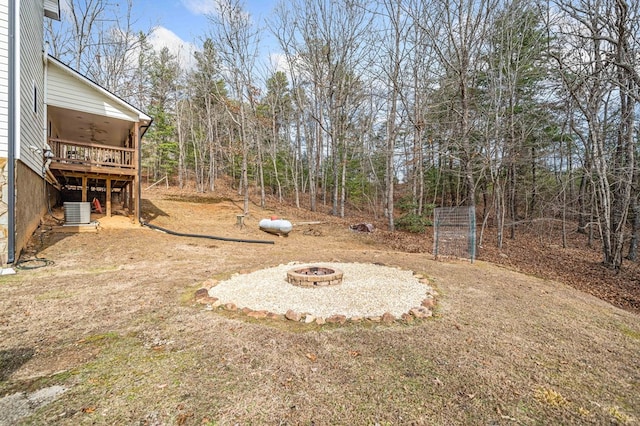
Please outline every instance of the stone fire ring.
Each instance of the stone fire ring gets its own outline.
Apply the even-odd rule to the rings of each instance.
[[[360,263],[324,263],[302,264],[291,263],[243,274],[236,274],[227,280],[219,282],[213,279],[204,283],[205,287],[196,292],[196,300],[210,310],[220,309],[240,312],[251,318],[285,319],[291,321],[320,324],[368,321],[390,323],[397,321],[408,323],[431,316],[436,303],[437,292],[429,286],[429,279],[423,275],[395,267]],[[318,274],[299,272],[306,268],[326,268],[342,274],[342,285],[316,285]],[[306,285],[292,285],[289,281],[290,271],[303,276],[314,276]]]
[[[344,273],[340,269],[317,266],[312,266],[298,267],[291,270],[287,271],[287,280],[290,284],[301,287],[320,287],[338,285],[342,283]]]

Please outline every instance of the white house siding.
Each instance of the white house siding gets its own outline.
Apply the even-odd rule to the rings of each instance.
[[[7,158],[8,142],[8,105],[9,97],[8,93],[9,67],[9,61],[8,57],[9,53],[9,9],[8,2],[0,2],[0,158]]]
[[[123,106],[114,99],[100,92],[86,82],[76,73],[54,62],[50,61],[47,73],[47,97],[46,101],[49,106],[55,106],[63,108],[67,108],[92,114],[99,115],[134,122],[139,121],[139,116],[131,111],[126,110]]]
[[[43,51],[43,23],[44,17],[42,1],[20,1],[20,68],[20,114],[21,122],[20,145],[17,158],[39,175],[43,175],[43,163],[42,148],[45,142],[44,123],[44,74]],[[34,86],[37,93],[36,107],[38,111],[34,112]]]

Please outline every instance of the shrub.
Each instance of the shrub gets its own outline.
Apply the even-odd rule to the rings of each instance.
[[[403,215],[394,221],[395,226],[397,229],[407,231],[413,233],[424,233],[427,227],[432,225],[432,221],[428,218],[414,213],[408,213]]]
[[[397,229],[407,231],[413,233],[424,233],[427,226],[432,226],[432,222],[430,216],[434,206],[430,204],[424,206],[425,214],[421,215],[416,214],[417,206],[417,202],[410,197],[404,197],[398,202],[398,207],[403,213],[399,218],[395,219],[394,224]]]

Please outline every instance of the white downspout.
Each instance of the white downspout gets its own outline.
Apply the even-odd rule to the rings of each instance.
[[[42,170],[45,187],[46,187],[46,173],[51,162],[52,155],[50,146],[48,143],[48,139],[49,135],[48,132],[49,127],[48,122],[48,70],[49,42],[44,42],[43,63],[44,70],[43,75],[44,78],[43,85],[43,155],[44,165]]]
[[[7,205],[8,209],[7,214],[7,263],[12,265],[15,261],[15,166],[16,159],[19,154],[20,127],[20,92],[19,88],[20,78],[20,43],[19,0],[10,0],[9,7],[9,54],[8,87],[9,91],[8,130],[8,159],[7,163],[8,171]],[[0,269],[0,275],[5,275],[15,273],[13,268]]]

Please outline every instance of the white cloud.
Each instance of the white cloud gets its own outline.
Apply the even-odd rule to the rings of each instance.
[[[213,14],[217,11],[216,0],[181,0],[182,4],[192,13],[198,15],[204,15]]]
[[[271,68],[275,71],[281,71],[290,76],[290,67],[285,55],[282,53],[270,53],[268,60]]]
[[[194,44],[183,40],[172,31],[162,26],[159,26],[154,28],[149,38],[149,42],[156,51],[159,51],[166,46],[172,54],[176,55],[181,66],[186,69],[191,69],[194,65],[194,59],[193,54],[197,49]]]
[[[63,18],[71,16],[70,15],[71,7],[69,3],[69,0],[63,0],[59,2],[59,3],[61,14]]]

